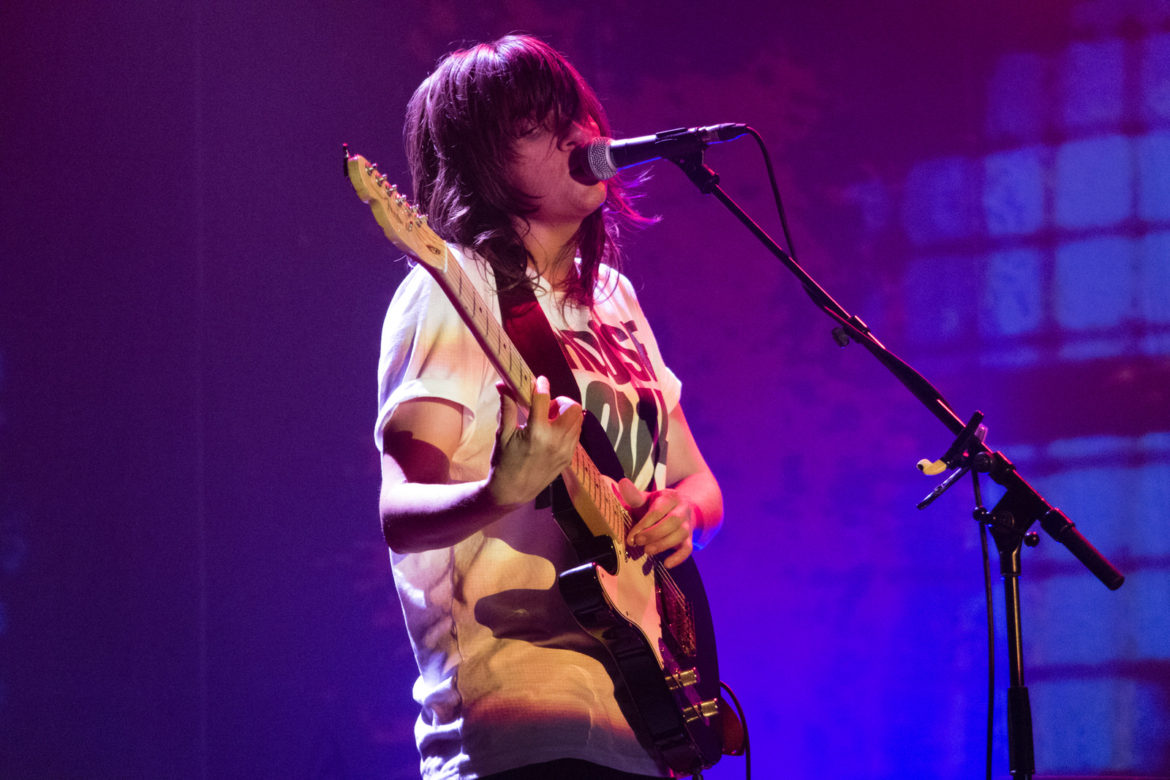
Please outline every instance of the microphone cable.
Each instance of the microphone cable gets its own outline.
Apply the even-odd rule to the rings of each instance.
[[[733,691],[727,683],[720,679],[720,686],[727,694],[730,698],[736,710],[741,725],[743,730],[743,742],[741,751],[745,759],[745,780],[751,780],[751,755],[750,742],[747,722],[745,713],[738,699]],[[738,755],[738,753],[732,753],[732,755]]]
[[[768,149],[761,135],[753,128],[748,126],[745,131],[754,138],[763,157],[776,208],[781,224],[789,255],[795,260],[797,256],[797,251],[792,238],[777,182],[774,169]]]

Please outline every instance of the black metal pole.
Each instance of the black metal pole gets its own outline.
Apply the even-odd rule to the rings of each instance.
[[[1007,548],[1000,547],[1000,567],[1004,586],[1010,683],[1007,692],[1007,722],[1010,775],[1021,780],[1031,780],[1035,772],[1034,751],[1031,711],[1028,689],[1025,684],[1023,659],[1019,581],[1021,570],[1021,546],[1018,536],[1016,541]],[[992,535],[996,538],[996,531],[993,526]]]

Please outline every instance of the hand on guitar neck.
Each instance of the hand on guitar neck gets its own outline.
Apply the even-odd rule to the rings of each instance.
[[[569,466],[580,434],[583,420],[582,406],[566,397],[550,398],[549,380],[541,375],[534,380],[531,396],[531,405],[524,424],[520,424],[521,411],[516,399],[504,383],[497,384],[501,399],[500,419],[487,487],[489,494],[500,506],[517,506],[531,501]]]

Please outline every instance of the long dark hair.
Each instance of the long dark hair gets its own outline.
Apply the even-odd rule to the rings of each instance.
[[[575,121],[588,117],[595,121],[602,135],[610,136],[610,125],[598,98],[574,67],[558,51],[532,36],[512,35],[447,55],[417,89],[408,103],[404,139],[417,204],[428,216],[431,226],[447,240],[473,249],[491,264],[506,287],[527,284],[528,255],[513,220],[535,212],[531,197],[510,183],[506,171],[515,139],[535,122],[547,125],[558,137],[566,137]],[[617,237],[618,222],[639,223],[647,221],[634,211],[622,183],[616,178],[607,181],[607,198],[603,206],[584,220],[574,239],[581,258],[580,274],[569,284],[567,299],[585,305],[591,304],[600,264],[620,265]]]

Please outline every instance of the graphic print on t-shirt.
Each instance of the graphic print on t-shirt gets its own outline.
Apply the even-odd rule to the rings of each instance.
[[[570,368],[579,374],[583,372],[596,376],[586,381],[581,380],[583,408],[595,416],[605,430],[627,476],[643,490],[652,490],[665,484],[665,473],[668,415],[663,396],[657,385],[658,380],[644,345],[636,337],[637,323],[631,319],[619,325],[600,323],[590,317],[586,330],[559,329],[556,333]]]

